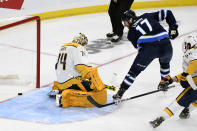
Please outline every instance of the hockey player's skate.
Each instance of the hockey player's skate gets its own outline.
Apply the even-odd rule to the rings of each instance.
[[[57,96],[56,94],[56,106],[61,107],[62,107],[61,98],[62,100],[62,95],[58,94]]]
[[[60,90],[53,90],[51,91],[47,94],[47,95],[52,98],[55,98],[57,94],[61,93],[58,91]]]
[[[183,109],[179,116],[180,119],[188,119],[190,116],[189,108],[187,107]]]
[[[163,91],[167,91],[168,89],[168,85],[172,84],[173,82],[172,78],[168,75],[169,76],[162,77],[162,78],[158,86],[158,89]]]
[[[156,128],[165,120],[164,117],[160,117],[156,118],[154,121],[150,121],[151,126],[154,128]]]
[[[113,94],[113,99],[116,100],[120,100],[125,92],[126,90],[123,88],[119,88],[118,92],[114,95]]]

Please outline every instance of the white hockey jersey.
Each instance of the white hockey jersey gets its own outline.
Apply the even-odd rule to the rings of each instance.
[[[88,59],[88,54],[85,47],[84,47],[77,43],[67,43],[62,46],[59,52],[59,54],[57,62],[55,66],[57,78],[57,82],[62,83],[63,83],[75,77],[81,76],[79,72],[77,71],[76,66],[82,64],[87,65],[89,64]]]
[[[185,72],[189,71],[188,70],[188,67],[191,62],[197,62],[197,48],[193,48],[189,50],[184,54],[183,59],[183,63],[182,64],[184,73]],[[189,69],[190,70],[194,70],[194,72],[195,73],[191,74],[193,78],[194,77],[197,76],[197,67],[192,66],[195,68],[193,69]]]

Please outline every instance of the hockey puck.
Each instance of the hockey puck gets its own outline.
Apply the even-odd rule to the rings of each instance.
[[[18,95],[23,95],[23,93],[18,93]]]

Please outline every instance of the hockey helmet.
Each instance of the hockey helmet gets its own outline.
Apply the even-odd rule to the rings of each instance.
[[[189,49],[193,48],[197,48],[197,36],[188,36],[186,37],[185,37],[182,45],[182,49],[184,53]]]
[[[131,17],[134,21],[137,17],[136,14],[133,10],[128,10],[126,11],[125,11],[122,17],[122,21],[129,21]]]
[[[88,43],[88,38],[84,35],[86,34],[81,33],[77,34],[75,37],[74,35],[73,42],[75,42],[82,45],[83,46],[87,45]]]

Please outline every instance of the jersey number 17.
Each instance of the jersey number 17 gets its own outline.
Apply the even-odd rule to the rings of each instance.
[[[145,24],[148,28],[150,32],[152,31],[152,27],[148,20],[146,19],[142,20],[140,23],[141,25]],[[145,35],[146,33],[144,29],[139,25],[136,27],[136,31],[137,29],[140,33],[141,31],[141,34]]]

